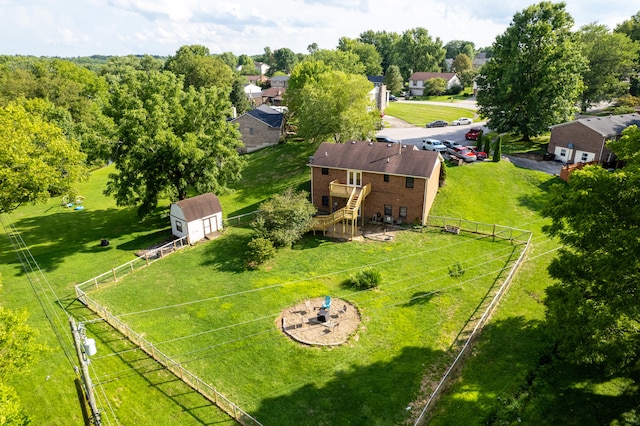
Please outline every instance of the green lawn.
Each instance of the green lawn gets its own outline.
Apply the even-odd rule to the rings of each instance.
[[[466,117],[478,120],[477,113],[473,110],[464,108],[445,106],[440,106],[425,104],[398,102],[392,102],[385,110],[385,114],[402,119],[414,125],[422,127],[434,120],[444,120],[449,122],[462,117]]]
[[[95,293],[117,313],[125,314],[204,298],[208,301],[122,317],[131,325],[142,330],[151,341],[160,342],[210,330],[218,331],[162,344],[162,349],[174,355],[265,424],[281,424],[295,418],[295,424],[398,424],[411,414],[404,409],[420,394],[420,379],[430,366],[444,367],[451,342],[496,277],[470,281],[478,270],[496,270],[511,246],[463,236],[405,232],[392,243],[336,243],[320,238],[308,237],[291,249],[281,251],[275,259],[258,271],[246,272],[242,258],[249,231],[237,228],[215,241],[184,250]],[[446,186],[440,189],[431,213],[533,230],[534,248],[461,372],[460,379],[442,398],[432,420],[436,424],[483,424],[509,398],[518,394],[546,348],[542,329],[544,288],[549,283],[545,268],[557,246],[539,231],[544,222],[539,215],[549,185],[558,178],[518,168],[505,161],[449,168]],[[151,218],[139,222],[134,209],[119,208],[101,193],[107,175],[113,168],[94,171],[91,181],[82,185],[85,210],[77,211],[61,207],[58,198],[39,206],[23,206],[10,216],[44,272],[43,276],[69,312],[83,321],[94,317],[73,299],[73,285],[132,259],[135,251],[169,236],[166,199]],[[92,365],[98,384],[99,405],[116,413],[121,424],[233,424],[229,418],[140,353],[103,322],[89,324],[89,334],[98,341],[98,354]],[[41,305],[35,295],[53,294],[45,285],[34,284],[22,270],[7,239],[0,239],[0,271],[3,280],[2,305],[31,311],[30,324],[41,330],[42,340],[58,349],[41,357],[30,373],[14,381],[38,425],[82,424],[70,362],[58,344],[55,331],[68,346],[66,319],[58,305]],[[329,294],[353,301],[363,312],[363,327],[347,346],[331,349],[301,347],[279,334],[274,319],[280,309],[305,298]],[[250,166],[233,194],[220,196],[226,217],[248,212],[273,193],[287,186],[309,189],[309,173],[306,164],[315,147],[301,142],[266,149],[247,156]],[[341,284],[352,271],[374,263],[385,279],[379,291],[356,293]],[[562,382],[564,387],[581,386],[572,403],[597,392],[615,396],[623,388],[605,380],[599,388],[581,380]],[[549,412],[555,396],[547,388],[545,407],[534,401],[530,412]],[[448,276],[448,267],[459,260],[467,270],[462,280]],[[63,318],[51,325],[43,315],[54,311]],[[103,236],[112,242],[106,249],[97,245]]]

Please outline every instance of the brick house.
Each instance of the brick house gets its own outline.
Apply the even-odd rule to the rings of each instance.
[[[441,158],[437,152],[422,150],[410,145],[352,141],[344,144],[322,143],[310,160],[309,165],[311,169],[311,192],[312,202],[322,216],[317,217],[315,229],[324,231],[329,226],[338,222],[350,222],[353,230],[359,219],[361,224],[368,220],[390,223],[414,223],[425,224],[438,189],[441,164]]]
[[[261,105],[232,120],[231,123],[237,123],[240,132],[243,145],[238,151],[242,153],[248,153],[268,146],[277,145],[285,133],[285,122],[283,113],[267,105]]]
[[[624,129],[633,124],[640,126],[640,113],[613,115],[601,117],[586,117],[560,124],[551,127],[551,135],[547,151],[554,159],[567,164],[596,162],[609,165],[615,161],[614,155],[606,146],[607,141],[619,139]]]
[[[423,96],[426,84],[426,81],[437,78],[443,79],[446,83],[446,89],[449,90],[456,85],[462,86],[461,82],[455,73],[426,72],[416,72],[411,76],[409,78],[409,91],[412,96]]]

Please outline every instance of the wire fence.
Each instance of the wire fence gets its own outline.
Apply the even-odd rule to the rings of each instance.
[[[443,217],[437,216],[429,216],[427,220],[426,227],[440,228],[444,231],[457,233],[464,232],[489,236],[498,239],[507,240],[517,244],[527,244],[531,236],[531,231],[495,224],[488,224],[480,222],[470,221],[458,218]]]
[[[131,328],[121,320],[112,314],[104,307],[88,296],[78,285],[75,288],[77,299],[87,307],[102,318],[110,325],[178,378],[228,414],[239,423],[245,426],[263,426],[258,421],[228,399],[214,388],[186,369],[179,363],[158,349],[153,344]]]
[[[158,260],[176,251],[188,246],[187,236],[180,238],[159,247],[150,250],[146,250],[144,255],[112,269],[109,271],[92,278],[82,283],[75,286],[78,289],[86,288],[92,284],[96,289],[99,285],[119,281],[117,280],[133,272],[138,269],[145,267]]]

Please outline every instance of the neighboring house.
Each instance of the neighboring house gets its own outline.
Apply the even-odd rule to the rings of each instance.
[[[262,88],[258,86],[253,84],[249,84],[244,87],[244,91],[247,97],[251,102],[253,106],[262,104]]]
[[[384,84],[384,76],[367,76],[367,78],[374,86],[378,87]]]
[[[255,66],[257,71],[262,75],[266,74],[270,68],[270,66],[262,62],[255,62]]]
[[[193,244],[222,229],[223,228],[222,217],[222,210],[218,197],[212,193],[206,193],[191,198],[172,203],[170,207],[170,217],[172,232],[173,235],[179,238],[186,236],[189,244]]]
[[[633,124],[640,126],[640,113],[614,115],[599,117],[585,117],[572,121],[552,126],[548,152],[555,159],[567,164],[595,162],[610,165],[615,161],[614,155],[606,146],[606,142],[619,139],[624,129]]]
[[[283,113],[267,105],[262,105],[230,121],[237,124],[240,132],[243,145],[238,151],[242,153],[248,153],[269,146],[277,145],[285,133],[285,122]]]
[[[415,72],[409,79],[409,91],[412,96],[424,96],[425,82],[435,78],[442,78],[446,83],[446,89],[448,90],[457,85],[462,86],[461,82],[455,73],[424,72]]]
[[[246,77],[250,84],[259,85],[259,84],[268,82],[269,80],[267,76],[260,74],[262,75],[247,75],[243,77]]]
[[[284,95],[287,90],[281,87],[272,87],[262,91],[261,96],[263,105],[264,104],[276,106],[283,106]]]
[[[311,174],[311,192],[312,202],[322,216],[317,216],[314,229],[326,231],[328,227],[337,223],[351,220],[352,231],[358,219],[379,220],[385,223],[412,223],[425,224],[438,189],[441,164],[441,157],[437,152],[421,150],[412,145],[351,141],[344,144],[322,143],[310,160]]]
[[[287,88],[289,79],[290,78],[287,74],[286,76],[274,76],[270,78],[271,87],[274,88]]]

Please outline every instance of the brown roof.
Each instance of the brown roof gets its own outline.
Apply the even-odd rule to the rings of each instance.
[[[278,96],[282,96],[286,91],[287,90],[281,87],[272,87],[262,91],[261,94],[264,97],[270,97],[272,98]]]
[[[308,164],[312,167],[321,167],[350,170],[358,170],[382,174],[430,178],[438,158],[438,153],[433,151],[421,150],[412,145],[394,144],[375,142],[350,141],[344,144],[326,143],[321,144]]]
[[[452,73],[428,72],[415,72],[408,80],[421,81],[426,81],[435,78],[441,78],[447,81],[451,80],[456,74]]]
[[[180,207],[184,215],[187,222],[190,222],[197,219],[210,216],[214,214],[222,211],[218,197],[212,193],[206,193],[194,197],[178,201],[174,203]]]

